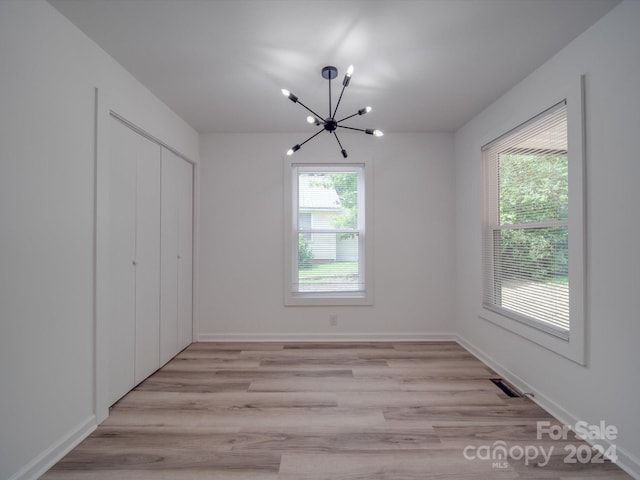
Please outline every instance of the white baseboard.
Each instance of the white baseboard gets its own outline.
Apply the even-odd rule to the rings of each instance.
[[[381,342],[428,341],[456,341],[457,335],[448,333],[440,334],[414,333],[372,333],[318,334],[311,333],[301,334],[288,333],[282,334],[211,334],[203,333],[196,336],[196,342]]]
[[[484,363],[519,390],[524,393],[532,393],[536,396],[530,398],[539,406],[561,422],[566,425],[574,425],[581,420],[549,397],[541,392],[504,366],[490,356],[486,354],[462,337],[457,335],[457,342]],[[616,452],[618,457],[616,464],[635,479],[640,480],[640,460],[625,449],[616,444]],[[604,442],[605,451],[611,446],[611,442]]]
[[[62,437],[12,476],[8,480],[36,480],[54,465],[97,428],[96,419],[93,414]]]

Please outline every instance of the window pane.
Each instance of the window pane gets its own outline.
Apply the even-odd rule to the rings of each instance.
[[[359,259],[359,235],[355,233],[314,233],[312,242],[307,241],[301,232],[298,236],[298,278],[294,285],[294,291],[301,292],[345,292],[360,291],[364,289],[363,281],[360,276]]]
[[[489,303],[546,323],[568,330],[569,326],[568,238],[567,226],[559,227],[495,230],[493,234],[494,264],[494,286],[488,293]]]
[[[499,155],[499,205],[500,225],[531,223],[555,220],[568,219],[568,165],[566,152],[557,152],[541,151],[523,154],[503,153]]]
[[[312,173],[306,172],[298,174],[298,206],[299,212],[308,212],[313,218],[312,224],[314,229],[358,229],[358,174],[354,172],[340,173]],[[304,228],[301,223],[298,228]]]

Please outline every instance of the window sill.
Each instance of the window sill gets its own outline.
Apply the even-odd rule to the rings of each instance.
[[[567,339],[564,339],[535,327],[518,321],[493,311],[486,308],[482,308],[479,314],[480,318],[515,334],[546,349],[581,365],[585,365],[584,350],[584,339],[583,335],[577,335],[572,332]]]
[[[290,293],[285,295],[284,306],[368,306],[373,305],[372,295],[368,293],[359,292],[341,294],[337,293],[324,294],[320,293]]]

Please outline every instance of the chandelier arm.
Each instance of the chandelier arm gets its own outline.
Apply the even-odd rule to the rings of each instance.
[[[359,112],[357,112],[353,114],[343,118],[337,121],[337,123],[339,123],[343,121],[351,118],[357,115],[359,115]]]
[[[343,84],[343,86],[337,103],[332,115],[331,114],[331,118],[335,118],[335,117],[344,92],[346,87],[347,86]],[[346,117],[349,118],[351,117]]]
[[[342,145],[335,131],[333,131],[334,136],[336,139],[341,151],[341,153],[345,159],[346,157],[347,159],[348,155],[346,151]]]
[[[318,119],[322,119],[323,117],[318,114],[304,104],[298,99],[299,100],[295,103],[301,104],[300,105],[311,113]]]
[[[364,129],[345,126],[339,125],[337,125],[337,127],[351,130],[360,131],[370,135],[373,135],[377,137],[380,137],[384,135],[382,131],[375,129]]]
[[[297,145],[301,146],[300,147],[318,135],[324,131],[324,127],[316,133],[311,136],[301,143]]]
[[[364,132],[366,133],[366,129],[364,129],[352,127],[340,125],[338,125],[338,128],[343,128],[351,130],[359,131]]]

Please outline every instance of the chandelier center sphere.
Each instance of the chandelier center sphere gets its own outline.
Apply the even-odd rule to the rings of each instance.
[[[324,129],[329,132],[332,132],[336,130],[338,126],[338,122],[336,121],[332,118],[328,118],[324,120]]]

